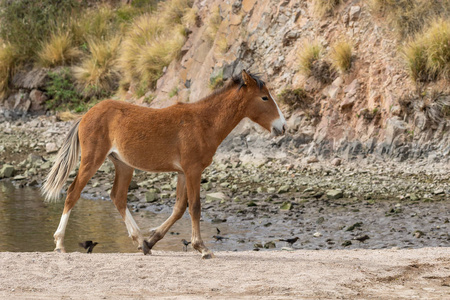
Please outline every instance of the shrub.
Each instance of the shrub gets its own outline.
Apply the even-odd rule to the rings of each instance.
[[[422,30],[427,24],[429,20],[440,16],[442,17],[449,16],[450,12],[450,0],[370,0],[369,5],[373,12],[386,17],[389,24],[394,27],[402,38],[412,35]]]
[[[320,59],[321,54],[322,50],[322,46],[316,41],[312,41],[314,42],[304,42],[302,49],[299,53],[298,56],[299,70],[305,74],[306,75],[310,75],[313,65],[314,62]]]
[[[212,44],[214,41],[216,37],[216,35],[218,31],[222,21],[222,18],[220,14],[220,7],[218,6],[214,8],[213,8],[211,13],[206,22],[205,38],[208,43]]]
[[[215,90],[219,88],[224,86],[223,70],[220,70],[217,74],[210,77],[210,81],[209,86],[211,90]]]
[[[81,6],[78,0],[73,0],[62,1],[58,0],[18,0],[14,1],[4,0],[0,0],[0,18],[1,22],[0,31],[0,37],[11,44],[21,61],[35,58],[43,39],[51,35],[55,28],[55,24],[62,20],[67,20],[69,16],[77,14],[80,10]]]
[[[68,33],[57,32],[51,35],[48,41],[42,45],[42,49],[38,52],[39,62],[41,66],[48,67],[52,67],[65,65],[70,64],[81,56],[81,51],[77,47],[73,45],[72,36]]]
[[[174,25],[183,23],[183,18],[188,11],[189,11],[192,6],[193,2],[192,0],[171,0],[169,1],[160,2],[159,9],[161,12],[162,21],[166,27],[170,27]]]
[[[78,89],[85,97],[100,96],[106,96],[118,87],[119,74],[118,72],[117,63],[118,51],[120,43],[120,38],[118,36],[106,41],[100,40],[92,40],[88,42],[88,47],[91,54],[85,58],[79,66],[73,67],[73,72]]]
[[[14,48],[9,44],[5,44],[7,45],[0,46],[0,98],[5,97],[8,91],[10,79],[12,77],[15,67],[17,60],[17,55],[14,51]]]
[[[314,13],[320,17],[322,17],[330,13],[332,13],[336,6],[340,5],[340,0],[313,0],[314,9]]]
[[[347,71],[351,68],[352,58],[352,47],[350,43],[346,41],[339,41],[332,46],[331,58],[333,66],[338,70],[342,72],[346,72]]]
[[[295,89],[284,89],[278,96],[281,102],[287,105],[292,109],[302,108],[306,108],[310,102],[310,98],[306,92],[303,88],[299,88]]]
[[[46,87],[49,98],[46,102],[46,107],[49,109],[79,108],[82,103],[82,99],[81,95],[77,92],[74,85],[72,76],[69,68],[65,67],[55,72],[49,72],[49,77],[50,79]]]
[[[434,80],[439,78],[450,79],[450,20],[437,19],[433,21],[430,26],[417,35],[407,43],[403,50],[403,52],[411,78],[415,81],[427,81]]]

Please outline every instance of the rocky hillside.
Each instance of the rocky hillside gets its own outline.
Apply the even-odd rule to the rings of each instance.
[[[344,1],[329,14],[321,18],[314,13],[314,1],[237,0],[233,2],[213,1],[195,1],[194,6],[198,8],[199,26],[193,29],[183,49],[181,59],[172,63],[157,84],[156,98],[152,105],[159,107],[168,105],[178,101],[195,101],[211,92],[210,85],[219,75],[226,79],[243,68],[262,74],[279,97],[296,89],[302,89],[307,97],[297,99],[303,102],[298,109],[292,109],[285,105],[284,110],[290,117],[289,123],[291,136],[285,138],[297,151],[313,155],[329,156],[336,152],[346,158],[371,153],[388,156],[400,161],[410,158],[426,157],[448,161],[450,148],[448,104],[450,100],[447,81],[418,85],[409,78],[400,48],[402,40],[381,16],[373,15],[367,1]],[[331,74],[330,79],[325,82],[299,72],[298,54],[307,41],[318,40],[325,50],[329,51],[333,43],[344,38],[353,43],[352,66],[348,72]],[[221,22],[215,38],[211,43],[206,37],[211,16],[216,9],[219,13]],[[433,119],[431,115],[433,109],[446,109],[437,102],[446,103],[447,115]]]
[[[426,158],[434,162],[441,161],[448,162],[450,157],[450,91],[447,78],[436,78],[432,81],[414,82],[408,72],[402,49],[407,40],[392,27],[385,14],[375,12],[372,1],[353,0],[336,1],[337,5],[319,14],[317,1],[276,1],[272,0],[200,1],[193,1],[193,8],[197,15],[194,24],[190,25],[185,42],[177,58],[164,68],[162,75],[156,83],[156,87],[140,97],[132,83],[125,96],[127,100],[155,107],[164,107],[177,102],[194,102],[205,96],[227,79],[244,68],[261,75],[278,97],[289,120],[289,134],[277,142],[295,153],[328,158],[338,155],[346,159],[372,154],[400,161],[408,159]],[[3,103],[2,112],[8,117],[12,111],[40,110],[48,97],[42,87],[48,75],[44,68],[18,72],[11,81],[16,92]],[[347,41],[351,48],[351,62],[349,70],[338,70],[331,65],[334,46],[338,41]],[[320,44],[322,59],[314,61],[311,72],[302,72],[298,55],[312,42]],[[253,125],[243,124],[236,130],[236,134],[245,134],[245,128]]]

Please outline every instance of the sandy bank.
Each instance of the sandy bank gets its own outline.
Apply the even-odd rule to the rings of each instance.
[[[0,253],[0,299],[147,299],[161,298],[165,299],[244,298],[294,299],[305,298],[348,298],[409,299],[413,298],[442,299],[450,295],[450,248],[423,248],[411,250],[347,250],[276,252],[218,252],[214,260],[201,260],[197,253],[155,252],[150,257],[139,254],[95,254],[89,255],[82,253],[59,254],[55,253]]]

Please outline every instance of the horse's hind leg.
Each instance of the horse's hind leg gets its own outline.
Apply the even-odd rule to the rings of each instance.
[[[66,228],[69,218],[71,210],[74,206],[80,197],[82,191],[85,186],[90,179],[95,173],[104,161],[106,157],[106,153],[102,156],[99,151],[95,153],[94,151],[95,155],[90,155],[82,156],[79,171],[75,179],[68,189],[63,212],[59,225],[54,235],[55,242],[56,244],[55,251],[60,252],[65,252],[64,241],[64,237]]]
[[[157,242],[164,237],[164,236],[173,224],[179,219],[180,219],[186,210],[187,204],[187,198],[186,179],[184,173],[179,173],[177,183],[177,195],[176,202],[173,209],[171,216],[162,224],[157,228],[151,231],[150,238],[149,242],[146,243],[150,250],[154,245]]]
[[[108,156],[113,162],[115,166],[115,178],[113,186],[110,195],[112,200],[122,217],[126,225],[129,235],[133,240],[137,242],[139,246],[138,249],[142,249],[141,248],[144,242],[144,239],[139,228],[131,214],[127,206],[127,198],[128,188],[130,184],[133,174],[134,169],[123,162],[119,160],[112,155]],[[144,250],[144,254],[147,254],[149,252]]]

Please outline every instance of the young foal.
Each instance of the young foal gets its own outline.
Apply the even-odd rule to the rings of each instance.
[[[107,157],[111,159],[115,166],[115,178],[110,197],[123,218],[131,238],[139,244],[145,254],[149,253],[156,242],[163,238],[167,231],[184,213],[188,203],[192,226],[192,246],[201,253],[203,258],[210,258],[214,255],[204,244],[201,237],[199,220],[201,215],[200,186],[202,171],[212,162],[213,156],[221,142],[243,118],[247,117],[277,135],[285,132],[286,122],[281,112],[264,83],[257,77],[243,70],[241,75],[234,78],[226,87],[198,102],[190,104],[178,104],[162,109],[152,109],[112,100],[102,101],[87,112],[71,129],[42,188],[47,200],[57,199],[64,183],[67,179],[72,168],[76,165],[80,147],[81,149],[81,162],[77,176],[68,189],[61,221],[54,235],[56,246],[55,251],[65,252],[63,241],[66,227],[71,210],[79,198],[82,190]],[[177,194],[176,201],[172,214],[167,220],[152,232],[148,240],[145,239],[127,207],[127,192],[135,168],[153,172],[178,172]]]

